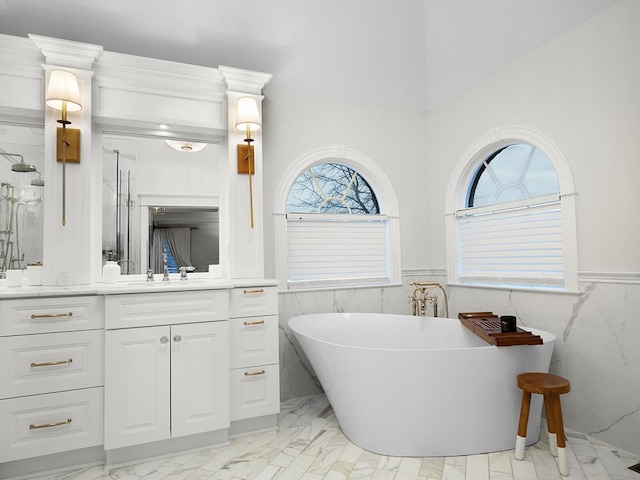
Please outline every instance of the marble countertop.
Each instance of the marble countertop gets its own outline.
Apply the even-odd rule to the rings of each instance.
[[[167,292],[176,291],[211,290],[251,287],[258,287],[277,286],[279,281],[271,279],[214,279],[202,277],[191,278],[187,280],[172,279],[168,282],[157,280],[150,282],[134,276],[130,277],[121,277],[116,283],[97,283],[85,285],[57,286],[30,286],[25,284],[17,287],[8,287],[4,283],[0,284],[0,299],[87,295],[108,295],[115,294],[148,293],[159,291]]]

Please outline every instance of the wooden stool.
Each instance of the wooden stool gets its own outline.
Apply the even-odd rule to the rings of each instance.
[[[530,407],[531,393],[543,394],[548,427],[551,454],[558,457],[559,470],[562,476],[569,476],[566,454],[566,448],[564,428],[561,408],[560,395],[570,392],[570,382],[563,377],[546,373],[531,372],[518,375],[517,384],[523,392],[515,450],[515,458],[521,461],[524,457],[525,444]]]

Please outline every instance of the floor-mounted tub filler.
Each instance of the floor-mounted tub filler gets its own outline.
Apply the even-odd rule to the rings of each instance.
[[[518,424],[521,396],[515,380],[518,374],[529,371],[548,372],[555,339],[551,333],[533,329],[529,330],[543,338],[543,344],[500,347],[488,344],[455,319],[383,314],[348,313],[298,315],[288,322],[317,375],[333,408],[340,427],[351,441],[362,448],[381,455],[422,457],[467,455],[513,449]],[[533,398],[526,444],[530,445],[538,441],[542,402],[540,398]]]

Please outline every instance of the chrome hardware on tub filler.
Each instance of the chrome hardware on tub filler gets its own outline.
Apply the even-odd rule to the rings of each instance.
[[[149,282],[153,282],[154,280],[154,275],[153,270],[150,269],[146,271],[146,281]]]
[[[442,292],[444,296],[446,317],[449,317],[448,300],[447,293],[440,283],[433,281],[416,281],[409,279],[408,284],[415,287],[413,294],[409,296],[409,302],[411,303],[412,311],[412,315],[417,316],[427,316],[427,307],[430,303],[433,309],[433,316],[438,317],[438,295],[428,295],[427,290],[434,288],[439,288]]]
[[[188,279],[187,274],[187,267],[181,267],[179,268],[180,274],[180,280],[186,280]]]

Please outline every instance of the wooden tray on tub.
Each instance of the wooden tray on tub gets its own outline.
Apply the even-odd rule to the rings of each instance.
[[[463,313],[459,313],[458,317],[462,323],[474,333],[489,343],[498,346],[527,345],[536,345],[543,344],[542,338],[518,327],[516,332],[502,332],[500,318],[491,312],[467,312]]]

